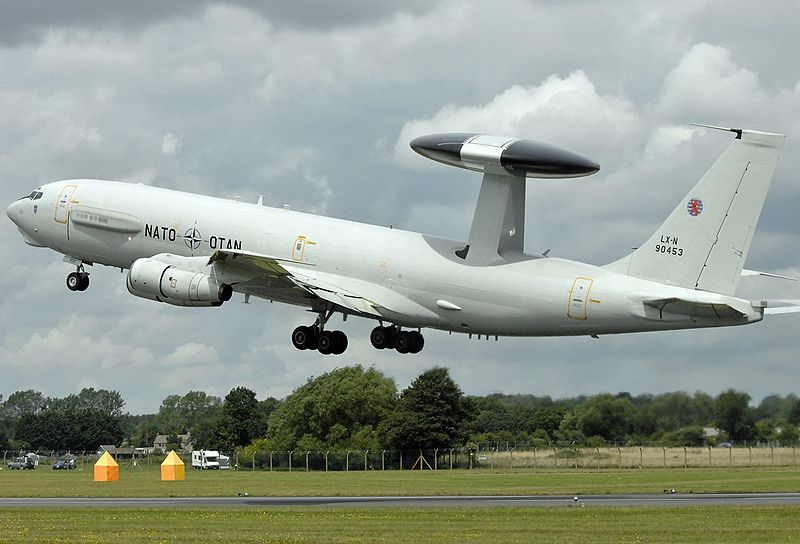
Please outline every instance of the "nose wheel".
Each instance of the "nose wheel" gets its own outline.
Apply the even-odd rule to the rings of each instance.
[[[66,285],[70,291],[85,291],[89,286],[89,273],[85,272],[82,264],[78,266],[78,270],[69,274],[66,279]]]

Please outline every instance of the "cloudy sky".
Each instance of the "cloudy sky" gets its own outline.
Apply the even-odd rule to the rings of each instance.
[[[409,150],[409,139],[429,132],[479,132],[527,138],[564,146],[599,161],[602,171],[590,178],[528,185],[526,250],[601,264],[615,260],[645,240],[730,141],[730,134],[688,126],[696,122],[780,132],[789,135],[746,267],[800,276],[800,80],[799,4],[791,1],[581,2],[275,2],[35,1],[0,3],[0,200],[6,204],[47,181],[77,177],[127,180],[253,202],[262,193],[269,204],[465,240],[480,184],[480,175],[426,161]],[[120,390],[131,413],[155,412],[164,396],[198,389],[221,396],[240,384],[254,389],[260,398],[284,396],[311,376],[348,364],[373,365],[405,387],[419,373],[435,365],[447,366],[467,394],[526,393],[559,397],[588,393],[745,390],[757,400],[770,393],[800,393],[800,315],[775,316],[741,328],[584,338],[468,340],[466,336],[428,331],[425,351],[413,357],[370,348],[371,321],[351,319],[342,327],[350,336],[350,349],[340,358],[295,350],[288,339],[294,326],[311,321],[303,309],[257,300],[246,306],[235,301],[217,309],[180,309],[129,296],[120,271],[96,266],[87,293],[69,293],[63,282],[71,268],[53,251],[28,247],[5,215],[0,222],[0,257],[5,264],[4,295],[0,300],[0,395],[31,387],[51,396],[65,396],[87,386]],[[741,296],[800,298],[799,283],[748,277],[740,285]]]

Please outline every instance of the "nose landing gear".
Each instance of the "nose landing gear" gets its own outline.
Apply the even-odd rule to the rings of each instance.
[[[69,274],[66,279],[66,285],[70,291],[85,291],[89,286],[89,273],[85,272],[83,264],[82,263],[77,266],[77,271]]]

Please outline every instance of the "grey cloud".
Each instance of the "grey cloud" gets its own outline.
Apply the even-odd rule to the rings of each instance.
[[[147,3],[7,2],[0,7],[0,46],[0,78],[0,201],[7,203],[48,180],[72,177],[120,178],[226,197],[236,194],[249,201],[264,192],[268,203],[456,238],[466,238],[480,181],[477,174],[440,165],[395,161],[395,148],[408,150],[403,128],[437,117],[448,123],[463,119],[574,149],[601,162],[602,171],[588,179],[532,184],[528,192],[527,249],[597,263],[612,261],[643,241],[729,142],[728,134],[691,129],[688,122],[739,123],[790,135],[754,241],[747,267],[791,274],[798,273],[798,188],[793,173],[800,169],[799,75],[793,55],[800,46],[794,3],[774,3],[754,9],[749,2],[569,2],[565,3],[507,2],[501,11],[492,3],[464,2],[397,5],[388,3]],[[265,395],[283,396],[311,376],[347,364],[373,364],[405,386],[426,367],[445,364],[468,393],[529,392],[558,396],[616,390],[647,391],[742,388],[757,398],[772,391],[787,392],[800,376],[786,361],[797,351],[796,318],[791,315],[740,329],[576,339],[507,339],[485,342],[433,331],[426,334],[426,350],[414,358],[372,350],[366,338],[373,323],[352,318],[343,326],[352,341],[347,354],[337,359],[294,350],[287,340],[293,327],[311,319],[303,309],[256,301],[209,310],[175,309],[129,296],[120,271],[95,266],[90,291],[78,295],[62,285],[69,268],[55,253],[26,247],[11,222],[0,222],[0,257],[7,265],[8,294],[0,301],[0,357],[6,366],[27,369],[4,377],[2,394],[32,387],[51,395],[71,394],[87,383],[121,390],[132,412],[155,410],[165,395],[199,388],[220,396],[242,383]],[[800,297],[796,286],[771,282],[742,287],[746,296]],[[572,82],[583,73],[578,91],[534,108],[550,82]],[[204,363],[196,374],[181,363],[194,352]],[[767,370],[751,380],[753,359]],[[214,365],[225,364],[226,373],[214,375]]]

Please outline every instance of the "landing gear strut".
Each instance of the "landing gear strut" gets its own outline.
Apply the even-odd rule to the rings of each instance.
[[[371,331],[370,340],[373,346],[377,349],[395,349],[401,354],[410,353],[414,354],[421,351],[424,346],[424,338],[419,331],[402,331],[399,327],[393,326],[378,326]]]
[[[85,291],[89,286],[89,273],[85,272],[83,264],[82,263],[77,266],[77,271],[69,274],[66,279],[66,285],[70,291]]]
[[[332,311],[326,312],[321,312],[319,317],[314,325],[310,326],[300,326],[295,329],[292,334],[292,343],[297,349],[304,350],[315,349],[324,355],[332,354],[337,355],[344,353],[348,346],[348,340],[345,333],[338,330],[332,331],[324,330],[324,325],[332,315]]]

